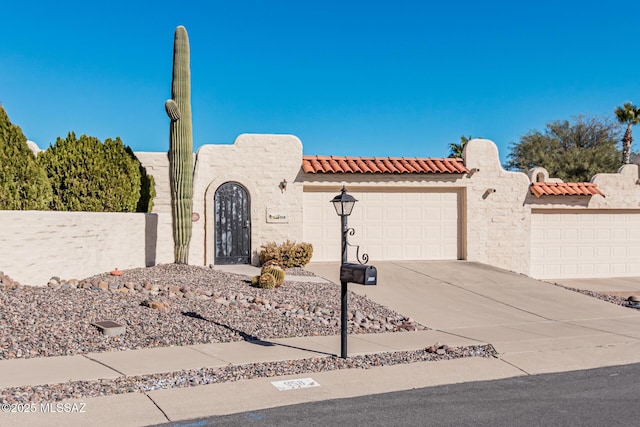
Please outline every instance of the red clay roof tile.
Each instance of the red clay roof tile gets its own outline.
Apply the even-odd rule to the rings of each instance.
[[[530,187],[530,191],[534,196],[539,197],[547,195],[567,195],[590,196],[598,194],[604,197],[606,196],[598,189],[596,184],[588,182],[576,183],[552,182],[533,182]]]
[[[417,173],[444,173],[461,174],[470,172],[464,164],[463,159],[457,158],[386,158],[364,157],[329,156],[303,156],[302,168],[305,173],[383,173],[406,174]]]

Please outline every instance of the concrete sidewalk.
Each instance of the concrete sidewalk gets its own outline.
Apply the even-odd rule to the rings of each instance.
[[[378,286],[348,285],[350,289],[434,329],[420,332],[350,335],[348,343],[349,355],[421,349],[438,342],[452,346],[492,343],[500,354],[496,359],[472,358],[391,366],[363,370],[355,369],[240,381],[236,382],[80,399],[68,403],[84,404],[82,413],[43,413],[38,405],[36,413],[0,413],[0,425],[107,425],[138,426],[260,409],[283,405],[461,382],[498,379],[522,375],[583,369],[640,362],[640,312],[601,301],[546,283],[476,263],[454,261],[450,262],[392,262],[376,263],[379,275]],[[268,345],[240,342],[90,354],[77,356],[0,361],[0,388],[49,384],[81,380],[94,380],[250,363],[322,357],[340,354],[340,336],[273,339]],[[271,381],[309,377],[321,386],[280,392]],[[308,269],[331,281],[338,281],[338,263],[311,264]],[[225,270],[250,275],[256,274],[257,268],[248,266],[227,266]],[[289,280],[324,280],[311,277],[289,278]]]

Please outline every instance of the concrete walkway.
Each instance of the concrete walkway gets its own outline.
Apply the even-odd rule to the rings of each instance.
[[[95,425],[138,426],[253,410],[283,405],[461,382],[498,379],[522,375],[583,369],[640,362],[640,312],[598,300],[546,283],[483,265],[461,261],[441,262],[375,262],[379,275],[378,286],[348,285],[350,289],[434,329],[427,331],[399,333],[351,335],[348,344],[349,355],[420,349],[438,342],[452,346],[491,343],[500,353],[497,359],[471,358],[366,369],[356,369],[240,381],[229,383],[80,399],[68,403],[84,404],[82,413],[44,413],[38,403],[35,413],[0,413],[0,425]],[[0,361],[0,388],[102,379],[250,363],[322,357],[340,354],[340,336],[273,339],[270,345],[258,345],[247,342],[223,343],[58,357]],[[307,267],[322,278],[297,277],[289,280],[338,280],[338,263],[316,263]],[[280,392],[271,381],[311,378],[321,386]],[[225,270],[250,275],[256,274],[257,268],[248,266],[227,266]]]

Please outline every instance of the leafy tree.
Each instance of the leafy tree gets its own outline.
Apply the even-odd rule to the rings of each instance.
[[[470,134],[468,138],[463,135],[460,138],[460,143],[450,143],[449,146],[450,151],[449,158],[462,158],[464,148],[468,142],[468,141],[472,139],[472,137]]]
[[[65,139],[58,138],[54,144],[38,156],[38,160],[46,170],[52,185],[54,195],[52,206],[53,210],[74,211],[119,212],[135,212],[139,203],[141,191],[141,166],[131,150],[123,144],[120,138],[105,140],[103,145],[98,138],[83,135],[79,138],[71,131]],[[151,201],[147,199],[145,208],[150,209]]]
[[[623,105],[623,107],[617,107],[614,112],[620,124],[627,124],[626,130],[622,139],[623,148],[622,153],[622,164],[629,164],[631,156],[631,146],[633,141],[632,132],[632,126],[636,124],[640,123],[640,108],[628,102]]]
[[[527,171],[533,167],[540,166],[548,170],[551,177],[557,177],[566,182],[582,182],[589,181],[596,173],[609,172],[615,172],[620,166],[620,152],[617,146],[619,135],[618,125],[611,120],[604,118],[587,117],[580,115],[570,120],[548,122],[544,131],[533,130],[522,136],[519,142],[511,144],[510,151],[506,168],[513,170]]]
[[[47,210],[53,197],[52,190],[45,171],[37,164],[36,157],[27,144],[27,140],[19,126],[11,123],[5,110],[0,105],[0,209],[7,210]]]

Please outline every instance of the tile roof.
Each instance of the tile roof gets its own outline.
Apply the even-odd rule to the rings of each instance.
[[[460,174],[469,173],[462,158],[390,158],[331,156],[303,156],[302,168],[305,173],[390,173],[394,174],[413,173],[443,173]]]
[[[530,189],[531,193],[537,197],[548,195],[559,195],[563,196],[567,195],[590,196],[598,194],[604,197],[605,195],[598,189],[596,184],[588,182],[576,183],[554,182],[535,182],[531,184]]]

